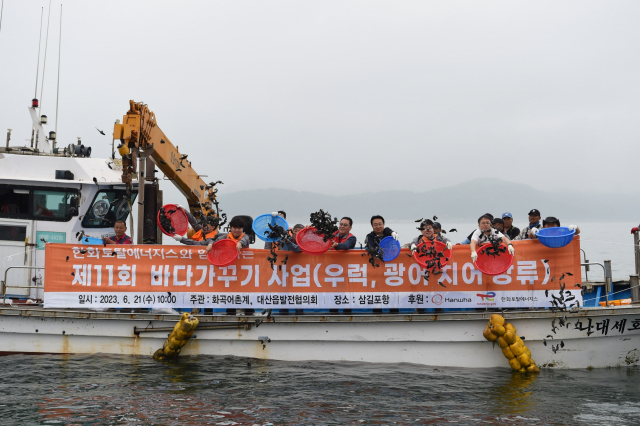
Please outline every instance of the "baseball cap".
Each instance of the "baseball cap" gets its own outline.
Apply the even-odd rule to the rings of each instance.
[[[513,218],[512,214],[510,212],[506,212],[502,214],[502,219],[506,218],[504,217]]]
[[[433,224],[433,228],[440,229],[442,229],[442,227],[440,223],[438,222],[434,222]]]
[[[557,218],[553,217],[548,217],[543,220],[543,225],[549,223],[557,223],[559,227],[560,226],[560,222]]]
[[[499,218],[494,218],[492,222],[492,224],[494,224],[499,223],[504,225],[504,223],[503,219]]]
[[[536,209],[532,209],[528,214],[528,215],[541,216],[540,211]]]

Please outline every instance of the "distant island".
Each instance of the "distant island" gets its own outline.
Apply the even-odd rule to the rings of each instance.
[[[523,222],[529,210],[533,208],[539,209],[544,217],[554,216],[568,222],[580,220],[609,221],[627,220],[640,222],[640,201],[635,197],[613,194],[548,191],[539,190],[531,186],[490,178],[483,178],[444,188],[429,190],[424,192],[394,191],[337,196],[275,188],[243,191],[226,194],[222,190],[218,195],[221,208],[229,215],[247,214],[253,217],[276,210],[285,210],[290,218],[305,218],[312,212],[323,209],[336,216],[350,216],[355,220],[367,220],[374,214],[381,214],[388,220],[414,220],[435,215],[446,220],[474,220],[482,214],[487,212],[497,215],[509,210],[517,219],[518,223]]]

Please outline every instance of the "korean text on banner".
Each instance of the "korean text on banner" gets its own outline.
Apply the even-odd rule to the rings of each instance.
[[[571,243],[563,248],[551,249],[543,246],[536,240],[514,241],[516,252],[513,264],[505,274],[496,276],[484,275],[473,266],[468,246],[454,246],[452,257],[440,276],[431,274],[428,281],[423,279],[424,269],[404,252],[392,262],[382,263],[376,268],[371,266],[361,250],[331,251],[317,257],[301,253],[289,253],[288,263],[272,269],[267,260],[268,251],[259,249],[244,249],[232,265],[225,267],[212,266],[208,261],[203,248],[192,246],[170,246],[144,245],[120,247],[65,244],[46,244],[45,307],[102,307],[125,308],[169,307],[180,308],[283,308],[314,309],[429,308],[550,307],[550,298],[545,297],[545,290],[557,291],[562,274],[566,288],[582,303],[581,291],[574,285],[581,282],[579,237],[575,237]]]

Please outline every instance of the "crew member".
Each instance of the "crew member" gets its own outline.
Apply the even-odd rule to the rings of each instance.
[[[559,219],[553,217],[548,217],[543,220],[543,228],[561,227]],[[580,229],[575,225],[569,225],[568,228],[570,230],[575,230],[575,235],[578,235],[580,233]],[[532,238],[538,239],[537,238],[537,234],[539,230],[534,228],[532,231]]]
[[[543,226],[540,221],[541,217],[539,210],[533,209],[528,213],[529,217],[529,225],[522,229],[520,233],[514,240],[524,240],[533,238],[532,229],[539,229]]]
[[[520,229],[513,226],[513,218],[511,212],[506,212],[502,214],[502,219],[504,223],[504,229],[503,234],[507,236],[510,240],[514,240],[520,233]]]
[[[502,218],[494,218],[492,221],[492,227],[496,229],[496,231],[500,232],[504,234],[504,228],[505,224]]]
[[[379,215],[373,215],[370,221],[373,231],[367,235],[365,241],[365,245],[372,248],[379,245],[380,241],[384,238],[388,236],[392,236],[397,241],[397,233],[385,226],[385,222],[383,217]],[[395,308],[390,309],[390,313],[399,313],[399,309]],[[382,309],[376,308],[372,310],[375,313],[382,313]]]
[[[228,233],[221,233],[216,236],[214,240],[207,245],[206,252],[207,253],[211,251],[213,243],[225,239],[230,239],[236,243],[236,248],[238,252],[243,248],[247,248],[250,243],[250,237],[243,232],[245,224],[243,219],[235,217],[229,222],[230,232]]]
[[[421,224],[420,229],[422,235],[417,237],[410,243],[410,247],[412,252],[416,250],[417,246],[423,242],[427,241],[431,241],[435,240],[446,244],[447,249],[452,249],[452,243],[448,238],[444,237],[440,234],[436,234],[434,228],[435,223],[429,219],[425,219]]]
[[[370,221],[373,231],[366,236],[365,241],[366,246],[374,245],[378,245],[380,241],[384,238],[388,236],[392,236],[397,241],[397,233],[385,226],[385,222],[383,217],[379,215],[374,215]]]
[[[331,248],[338,250],[349,250],[354,249],[357,241],[357,238],[353,235],[350,232],[352,228],[353,220],[349,217],[343,217],[340,221],[338,231],[335,232],[332,239],[333,243]]]
[[[189,238],[178,235],[174,235],[172,238],[181,243],[187,245],[198,245],[207,246],[215,241],[215,238],[218,232],[218,219],[213,216],[206,216],[200,223],[196,219],[189,211],[179,204],[177,204],[177,208],[181,209],[186,214],[191,226],[196,232]]]
[[[471,236],[472,237],[475,230],[470,233],[467,238],[460,243],[456,244],[457,245],[466,245],[470,244],[471,240]],[[485,216],[489,217],[492,222],[494,218],[494,216],[493,215],[489,213],[485,213],[484,217]]]
[[[508,248],[509,253],[513,255],[515,252],[510,240],[501,233],[491,227],[491,218],[487,215],[483,215],[478,220],[479,227],[473,234],[471,238],[470,248],[472,261],[475,263],[477,259],[476,249],[477,245],[491,242],[491,240],[500,239]]]
[[[278,216],[279,216],[286,220],[286,212],[284,211],[276,211],[278,212],[273,212],[271,213],[273,217]],[[272,246],[273,246],[277,243],[274,242],[265,242],[265,244],[264,249],[271,250]],[[291,235],[294,240],[295,243],[295,235],[293,235],[293,231],[290,227],[288,231],[290,237]]]
[[[291,241],[281,244],[280,250],[296,252],[301,252],[302,250],[298,245],[296,241],[296,237],[299,231],[305,228],[305,226],[301,224],[296,224],[291,231]]]
[[[132,244],[131,237],[125,234],[127,229],[126,224],[124,220],[116,220],[114,227],[115,236],[113,239],[107,238],[103,238],[103,242],[106,244],[115,244],[130,245]]]

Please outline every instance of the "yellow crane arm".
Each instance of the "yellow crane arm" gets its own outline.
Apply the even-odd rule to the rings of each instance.
[[[131,183],[131,172],[135,171],[137,165],[134,156],[143,150],[147,155],[151,155],[156,165],[179,189],[187,199],[191,212],[202,211],[205,215],[212,211],[216,190],[205,183],[197,172],[192,168],[191,163],[179,151],[157,125],[155,114],[144,104],[130,100],[130,110],[123,117],[122,124],[118,123],[114,125],[113,137],[120,140],[119,152],[123,157],[123,182]]]

